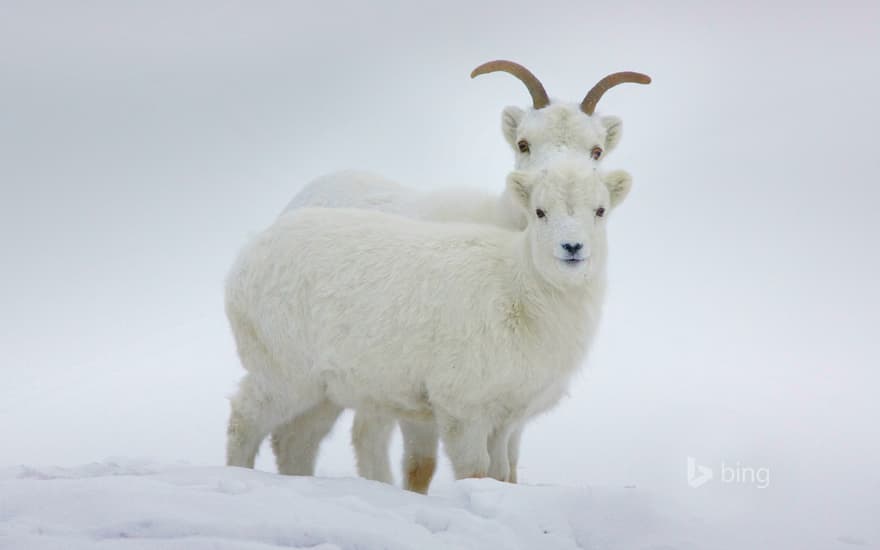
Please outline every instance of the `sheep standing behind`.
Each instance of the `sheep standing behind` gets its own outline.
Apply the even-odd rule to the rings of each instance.
[[[488,476],[490,467],[489,447],[508,447],[511,434],[533,412],[559,399],[572,373],[580,366],[599,319],[604,293],[607,250],[606,214],[629,193],[628,177],[609,185],[581,163],[565,162],[535,173],[515,172],[508,177],[508,191],[526,214],[525,231],[509,231],[487,225],[425,222],[367,210],[309,208],[286,213],[244,249],[229,275],[226,291],[226,309],[246,373],[233,400],[228,432],[227,464],[252,467],[261,440],[283,422],[297,422],[323,408],[349,408],[420,423],[435,422],[458,478]]]
[[[595,115],[595,107],[602,95],[611,87],[626,82],[648,84],[651,78],[638,73],[614,73],[600,80],[579,104],[550,100],[541,82],[523,66],[509,61],[493,61],[482,65],[472,72],[472,77],[498,71],[509,72],[525,84],[532,98],[532,108],[526,110],[513,106],[505,108],[502,114],[502,133],[514,152],[516,169],[532,169],[545,165],[562,155],[576,155],[592,161],[593,169],[618,144],[622,136],[622,121],[616,117]],[[311,206],[363,208],[395,213],[418,219],[437,221],[468,221],[515,229],[524,228],[525,222],[518,204],[505,192],[498,196],[483,194],[471,189],[448,189],[431,192],[421,192],[369,173],[346,171],[327,175],[311,182],[288,205],[284,211]],[[279,472],[287,474],[311,475],[320,443],[335,423],[342,409],[327,406],[317,409],[307,416],[279,427],[273,434],[272,441]],[[356,415],[352,431],[352,439],[360,475],[369,479],[392,482],[388,450],[394,417],[373,417],[362,411]],[[434,423],[401,420],[401,428],[404,438],[404,487],[426,493],[436,465],[437,437]],[[519,427],[511,436],[508,450],[496,446],[492,455],[504,452],[513,466],[506,480],[515,482],[521,432]]]

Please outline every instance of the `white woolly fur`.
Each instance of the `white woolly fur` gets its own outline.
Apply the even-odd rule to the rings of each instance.
[[[506,190],[500,195],[491,195],[467,188],[450,188],[427,192],[412,189],[374,174],[356,171],[343,171],[326,175],[311,182],[288,204],[285,210],[314,206],[333,208],[345,207],[378,210],[431,221],[466,221],[491,224],[510,229],[521,229],[525,224],[521,208]],[[501,119],[502,133],[514,152],[516,169],[534,170],[572,155],[585,161],[584,167],[596,169],[604,157],[617,146],[622,136],[622,121],[614,116],[585,115],[578,104],[554,100],[543,109],[511,107],[504,108]],[[273,434],[272,442],[280,472],[290,474],[312,474],[319,443],[328,434],[341,411],[337,408],[326,406],[278,428]],[[373,416],[363,410],[356,413],[352,436],[360,476],[392,483],[388,450],[394,418]],[[404,438],[404,487],[425,493],[433,473],[437,448],[436,426],[431,422],[404,422],[400,424]],[[501,438],[494,442],[493,455],[509,452],[508,461],[515,466],[506,479],[516,481],[515,467],[519,452],[520,429],[513,431],[509,444]],[[598,159],[591,158],[597,147],[601,152]],[[520,151],[522,141],[528,145],[528,151]]]
[[[581,364],[599,319],[604,292],[607,249],[606,214],[626,197],[631,181],[625,174],[604,181],[584,161],[565,160],[533,172],[514,171],[508,178],[507,195],[518,205],[527,227],[518,232],[487,225],[425,222],[368,210],[305,208],[287,212],[245,247],[227,279],[226,309],[246,374],[233,401],[228,433],[227,463],[251,468],[261,440],[282,424],[344,408],[436,426],[458,478],[490,475],[506,480],[510,474],[505,452],[491,465],[489,448],[506,446],[525,418],[559,400],[573,371]]]

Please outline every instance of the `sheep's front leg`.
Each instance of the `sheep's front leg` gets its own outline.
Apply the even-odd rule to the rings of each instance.
[[[436,468],[436,458],[438,443],[437,425],[434,420],[424,421],[400,420],[400,425],[403,437],[404,453],[403,461],[404,481],[404,487],[408,490],[420,493],[426,494]]]
[[[487,448],[489,435],[492,429],[489,423],[481,419],[465,419],[437,414],[437,423],[444,446],[452,464],[456,479],[487,477],[490,464],[490,458]]]
[[[508,481],[510,472],[509,454],[508,450],[510,437],[512,430],[512,426],[503,426],[496,429],[490,436],[488,442],[488,450],[490,457],[490,461],[489,476],[500,481]]]
[[[389,449],[391,434],[394,424],[394,419],[390,417],[358,411],[355,415],[351,433],[352,443],[355,452],[358,474],[367,479],[393,484],[393,479],[390,466]]]
[[[520,448],[521,437],[524,426],[520,425],[512,431],[508,440],[508,450],[509,472],[507,481],[511,483],[517,483],[518,481],[517,471]]]

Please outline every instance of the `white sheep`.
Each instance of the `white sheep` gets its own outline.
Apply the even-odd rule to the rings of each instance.
[[[594,112],[599,100],[612,87],[625,83],[649,84],[652,80],[646,75],[634,72],[616,72],[605,77],[592,87],[579,104],[550,99],[541,83],[528,69],[512,61],[496,60],[481,65],[472,71],[471,77],[496,72],[506,72],[515,76],[525,84],[532,98],[532,107],[528,109],[508,105],[502,112],[502,133],[515,153],[515,169],[534,169],[550,162],[557,156],[576,154],[592,160],[595,168],[602,159],[619,144],[622,134],[622,120],[613,116],[599,116]],[[411,217],[436,221],[473,221],[520,228],[524,226],[516,205],[504,191],[499,197],[466,189],[452,189],[424,192],[409,188],[374,174],[354,171],[343,171],[324,176],[312,181],[294,197],[284,210],[311,206],[365,208],[397,213]],[[468,210],[462,211],[462,204],[470,205]]]
[[[526,418],[556,402],[582,360],[599,320],[605,288],[607,214],[628,194],[631,179],[619,175],[606,182],[581,162],[563,161],[537,172],[514,171],[506,187],[526,216],[526,230],[510,231],[488,225],[425,222],[368,210],[309,208],[287,212],[244,249],[227,279],[226,308],[243,366],[248,371],[234,397],[228,430],[227,464],[251,468],[261,440],[284,422],[297,422],[325,408],[349,408],[422,424],[435,423],[458,478],[490,475],[490,449],[508,449],[510,436]],[[496,476],[508,477],[507,453],[499,453]]]
[[[502,132],[514,151],[516,168],[527,169],[543,165],[562,154],[578,154],[597,163],[618,144],[622,135],[622,121],[616,117],[594,115],[596,104],[609,88],[624,82],[649,83],[651,79],[643,74],[627,72],[611,74],[599,81],[579,104],[550,100],[542,84],[528,69],[514,62],[499,60],[482,64],[471,73],[472,78],[487,73],[501,71],[511,73],[525,84],[532,98],[532,108],[525,110],[511,105],[502,112]],[[288,205],[285,210],[313,206],[367,208],[433,221],[469,221],[492,224],[508,228],[522,228],[525,222],[515,201],[505,192],[498,196],[465,189],[447,189],[429,192],[421,192],[372,174],[347,170],[318,178],[305,187]],[[272,441],[279,471],[286,474],[311,475],[314,471],[314,464],[320,442],[332,428],[342,409],[327,406],[273,431]],[[388,449],[394,418],[372,418],[362,410],[356,414],[352,435],[359,474],[370,479],[392,482]],[[436,465],[437,437],[433,422],[419,423],[403,420],[401,426],[404,437],[404,487],[426,493]],[[509,451],[509,461],[513,466],[507,480],[515,482],[520,433],[518,429],[512,436]]]

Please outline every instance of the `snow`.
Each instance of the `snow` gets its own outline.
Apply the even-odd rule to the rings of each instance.
[[[682,538],[682,533],[670,534],[639,490],[510,485],[491,480],[468,480],[447,485],[440,495],[424,496],[363,479],[290,477],[239,468],[174,466],[117,459],[75,468],[11,468],[0,471],[0,548],[52,549],[56,548],[261,549],[265,548],[454,549],[481,548],[530,549],[621,549],[698,548]]]
[[[375,550],[384,549],[484,549],[675,550],[765,548],[827,549],[852,546],[874,548],[867,540],[847,534],[831,539],[817,537],[808,527],[782,532],[764,528],[752,533],[690,515],[668,499],[634,487],[515,485],[484,478],[435,484],[429,497],[407,492],[393,486],[357,478],[296,477],[239,468],[184,465],[118,458],[76,467],[13,467],[0,470],[0,549],[52,550],[57,549],[227,549],[302,548]]]

